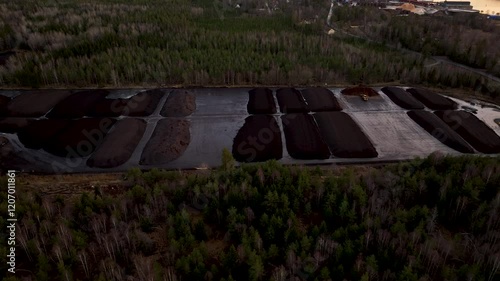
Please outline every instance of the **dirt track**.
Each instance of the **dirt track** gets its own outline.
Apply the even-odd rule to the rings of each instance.
[[[185,117],[191,115],[196,109],[196,98],[192,92],[185,90],[180,89],[176,89],[171,92],[168,97],[160,113],[163,117]]]
[[[240,162],[261,162],[273,159],[282,159],[282,145],[281,132],[278,124],[275,118],[269,115],[253,115],[245,118],[245,123],[238,132],[234,140],[232,148],[232,153],[235,159]]]
[[[428,90],[420,88],[411,88],[407,90],[410,94],[421,102],[430,109],[435,110],[440,110],[457,109],[458,105],[455,102],[448,98],[440,95]]]
[[[307,103],[308,110],[313,112],[330,111],[341,111],[342,109],[337,99],[333,93],[329,90],[325,88],[319,87],[315,87],[313,88],[308,88],[301,91],[304,98]]]
[[[297,89],[293,88],[281,88],[276,91],[277,98],[280,108],[281,113],[303,113],[308,112],[307,106],[301,94]]]
[[[167,163],[180,157],[186,149],[191,140],[190,131],[190,123],[188,120],[180,119],[161,119],[158,123],[153,134],[143,151],[141,157],[140,164],[147,165],[159,165]]]
[[[43,90],[41,91],[32,91],[24,93],[16,97],[11,101],[7,107],[7,114],[12,117],[40,117],[44,115],[51,109],[59,102],[71,95],[71,92],[66,90]]]
[[[75,93],[69,96],[58,103],[55,106],[46,116],[49,118],[80,118],[86,115],[87,112],[98,102],[104,99],[104,97],[110,93],[106,90],[88,90]]]
[[[424,109],[424,105],[403,89],[402,88],[394,87],[384,87],[380,90],[385,94],[396,104],[401,107],[405,109]]]
[[[273,91],[268,88],[256,88],[249,91],[249,99],[248,103],[247,108],[249,114],[273,114],[277,112],[276,106],[273,95]]]
[[[474,153],[474,151],[470,145],[466,142],[454,131],[450,127],[434,114],[428,111],[418,110],[420,111],[411,111],[407,112],[408,116],[412,119],[434,137],[447,146],[456,150],[463,153]]]
[[[322,134],[330,149],[330,150],[335,157],[348,158],[370,158],[377,157],[378,153],[371,142],[349,115],[343,112],[324,112],[314,114],[314,118],[315,118]]]
[[[500,153],[500,137],[490,128],[484,124],[484,123],[471,113],[463,111],[456,111],[447,110],[443,111],[437,111],[434,113],[478,151],[488,154]]]
[[[290,156],[296,159],[328,159],[331,155],[327,145],[323,140],[319,130],[312,116],[308,114],[288,114],[281,117],[284,129],[287,150]]]
[[[146,123],[143,119],[127,118],[118,121],[104,139],[101,145],[96,150],[88,160],[87,163],[90,167],[109,168],[116,167],[126,162],[131,156],[142,137],[146,128]]]

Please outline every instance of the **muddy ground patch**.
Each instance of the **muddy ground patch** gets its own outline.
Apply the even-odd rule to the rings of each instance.
[[[456,150],[463,153],[474,153],[474,151],[470,145],[443,121],[433,113],[428,111],[411,111],[407,112],[408,116],[423,128],[434,137],[447,146]]]
[[[26,148],[35,149],[40,149],[44,148],[51,139],[70,124],[70,120],[64,119],[42,119],[40,120],[36,120],[32,122],[26,127],[19,131],[18,136],[20,141]]]
[[[157,89],[151,89],[153,90],[148,90],[137,94],[131,97],[126,105],[122,114],[126,116],[130,116],[143,117],[151,115],[157,107],[159,102],[163,96],[165,94],[163,90]]]
[[[341,111],[342,109],[337,99],[333,93],[329,90],[325,88],[319,87],[315,87],[313,88],[307,88],[301,91],[302,95],[307,103],[308,109],[313,112],[330,111]]]
[[[436,111],[435,114],[449,126],[478,151],[484,153],[489,154],[500,153],[500,137],[489,127],[471,113],[463,111],[443,110],[445,111]]]
[[[6,96],[0,95],[0,116],[6,116],[7,114],[7,106],[8,104],[11,100],[11,98]]]
[[[145,131],[147,124],[143,119],[127,118],[118,121],[104,139],[102,143],[87,161],[87,165],[91,167],[106,168],[116,167],[124,163],[129,160],[141,139]]]
[[[303,98],[301,92],[294,88],[282,88],[277,90],[276,94],[278,102],[280,107],[280,111],[284,113],[303,113],[308,112],[307,106]]]
[[[86,114],[86,116],[95,117],[116,117],[121,116],[123,112],[129,101],[129,99],[113,99],[103,98],[97,102],[90,108]]]
[[[381,90],[384,94],[388,96],[393,102],[402,108],[407,109],[424,109],[424,105],[410,94],[403,89],[402,88],[394,87],[383,87]]]
[[[272,90],[268,88],[256,88],[249,91],[249,100],[247,106],[247,110],[249,114],[273,114],[277,112],[277,110]]]
[[[324,139],[327,143],[332,153],[335,157],[346,158],[370,158],[377,157],[378,154],[375,148],[367,136],[363,132],[354,120],[347,114],[343,112],[322,112],[314,114],[314,115]]]
[[[373,89],[369,87],[359,86],[355,86],[357,87],[352,87],[343,89],[341,92],[344,95],[350,96],[354,96],[367,95],[368,97],[372,97],[379,96],[379,94]]]
[[[166,119],[161,119],[157,124],[152,136],[146,145],[141,156],[140,164],[145,165],[159,165],[168,163],[180,157],[184,152],[188,146],[191,140],[190,127],[190,123],[188,120],[180,119],[172,119],[168,118]]]
[[[458,104],[452,100],[446,97],[440,95],[429,90],[421,88],[411,88],[406,90],[414,97],[421,102],[428,108],[434,110],[449,110],[458,108]]]
[[[196,109],[196,98],[194,94],[190,91],[180,89],[176,89],[171,92],[168,97],[160,113],[163,117],[183,117],[191,115]]]
[[[46,114],[50,110],[58,103],[72,94],[67,90],[42,90],[40,91],[31,91],[23,93],[19,95],[12,100],[7,107],[7,114],[12,117],[40,117]]]
[[[281,132],[278,124],[275,118],[270,115],[253,115],[246,118],[243,126],[241,127],[233,141],[232,152],[234,158],[240,162],[261,162],[273,159],[278,160],[282,158],[282,145]]]
[[[32,122],[32,120],[25,118],[6,117],[8,118],[0,118],[0,132],[5,133],[16,133],[23,129],[24,128],[30,124],[28,123]]]
[[[55,105],[53,109],[46,115],[49,118],[66,118],[70,119],[75,118],[80,118],[86,115],[95,104],[104,99],[110,93],[106,90],[85,90],[73,94],[67,97]]]
[[[327,145],[322,138],[319,130],[312,116],[308,114],[288,114],[281,117],[283,125],[287,150],[290,156],[296,159],[328,159],[330,156],[330,152]]]

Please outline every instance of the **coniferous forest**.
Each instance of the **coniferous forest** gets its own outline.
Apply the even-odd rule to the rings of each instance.
[[[236,167],[230,153],[225,150],[221,168],[209,171],[163,171],[155,169],[145,172],[135,169],[123,175],[121,181],[110,186],[96,186],[94,190],[80,194],[65,193],[63,183],[52,193],[33,188],[19,176],[17,205],[18,227],[17,273],[3,280],[324,280],[500,280],[500,159],[487,157],[447,157],[437,154],[407,162],[382,166],[355,166],[331,168],[286,166],[273,162]],[[6,192],[1,192],[1,212],[7,211]],[[5,259],[6,245],[1,243],[0,254]],[[7,222],[2,214],[0,225],[4,230]],[[5,272],[6,262],[1,262],[0,269]],[[2,186],[6,186],[7,179],[2,178]]]
[[[240,7],[228,0],[146,0],[56,1],[52,0],[30,1],[2,1],[0,3],[0,50],[7,59],[0,67],[0,85],[7,87],[117,87],[171,85],[195,86],[224,85],[334,85],[392,83],[463,89],[480,93],[494,100],[500,96],[500,84],[472,72],[448,64],[436,63],[432,56],[445,56],[455,62],[486,71],[498,77],[500,73],[500,52],[497,46],[500,39],[500,27],[479,15],[448,16],[442,15],[401,17],[394,13],[371,7],[335,7],[330,26],[325,25],[330,1],[275,1],[272,10],[265,7],[266,1],[249,0],[238,2]],[[326,33],[332,26],[337,32],[331,36]]]

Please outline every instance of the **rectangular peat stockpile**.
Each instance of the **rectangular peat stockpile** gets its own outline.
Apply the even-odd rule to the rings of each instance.
[[[70,120],[64,119],[43,119],[39,120],[35,120],[27,126],[18,132],[18,137],[20,141],[26,148],[35,149],[40,149],[44,148],[51,139],[70,124]]]
[[[457,109],[459,105],[452,100],[446,97],[440,95],[429,90],[420,88],[411,88],[407,90],[410,94],[421,102],[430,109],[435,110],[446,110]]]
[[[128,102],[125,108],[124,107],[123,115],[128,116],[134,116],[143,117],[151,115],[157,107],[159,102],[165,93],[159,89],[151,89],[153,90],[148,90],[137,94],[131,97]]]
[[[76,158],[88,156],[101,144],[109,129],[112,127],[116,120],[109,118],[83,118],[85,119],[71,120],[70,123],[64,129],[57,134],[44,146],[44,150],[57,156],[71,158]]]
[[[86,115],[87,112],[98,102],[106,97],[110,93],[106,90],[85,90],[73,94],[67,97],[55,105],[53,109],[45,117],[52,118],[66,118],[70,119],[75,118],[80,118]]]
[[[443,121],[434,114],[428,111],[419,110],[417,111],[411,111],[407,112],[408,116],[434,137],[444,144],[451,148],[463,153],[474,153],[473,148],[459,135],[453,130]]]
[[[188,120],[167,118],[159,120],[154,131],[152,136],[146,145],[142,153],[140,163],[142,165],[161,165],[172,161],[180,157],[187,148],[191,140],[190,127],[190,123]]]
[[[290,156],[296,159],[328,159],[331,155],[327,145],[323,140],[314,120],[312,116],[308,114],[288,114],[281,117],[284,129],[287,150]]]
[[[449,126],[478,151],[484,153],[489,154],[500,153],[500,137],[489,127],[471,113],[463,111],[458,111],[446,110],[444,111],[437,111],[434,113]]]
[[[96,103],[87,111],[86,116],[95,117],[116,117],[121,116],[123,112],[129,101],[129,99],[113,99],[103,98]]]
[[[348,158],[373,158],[379,156],[375,148],[369,139],[353,119],[347,114],[343,112],[323,112],[314,114],[314,118],[315,118],[322,134],[330,149],[330,150],[335,157]]]
[[[313,88],[309,88],[302,90],[302,95],[307,103],[309,111],[315,112],[326,111],[341,111],[342,109],[337,99],[333,93],[329,90],[325,88],[319,87],[315,87]]]
[[[403,89],[398,87],[384,87],[380,90],[385,94],[396,104],[401,107],[405,109],[424,109],[424,105],[419,101],[413,97],[413,96]]]
[[[147,124],[144,120],[132,118],[124,118],[126,119],[119,120],[105,138],[103,142],[96,150],[88,160],[86,164],[90,167],[107,168],[116,167],[123,164],[129,160],[141,139],[145,131]]]
[[[17,96],[11,101],[7,107],[7,115],[13,117],[40,117],[44,115],[48,112],[58,103],[72,94],[67,90],[41,90],[39,91],[31,91],[23,93]]]
[[[0,116],[6,116],[7,114],[7,106],[8,104],[11,100],[12,99],[6,96],[0,95]]]
[[[6,118],[0,118],[0,132],[3,133],[16,133],[26,127],[32,120],[24,118],[20,118],[8,117]]]
[[[308,112],[307,106],[301,94],[297,89],[293,88],[282,88],[277,90],[276,94],[278,102],[280,107],[280,111],[283,113],[303,113]]]
[[[196,109],[196,96],[190,91],[179,89],[171,91],[168,97],[160,112],[161,116],[168,117],[185,117],[191,115]]]
[[[233,142],[232,151],[233,157],[240,162],[261,162],[273,159],[277,160],[282,158],[282,144],[281,131],[275,118],[270,115],[253,115],[246,118],[243,126],[239,130]]]
[[[272,90],[268,88],[256,88],[249,91],[249,100],[247,106],[247,110],[249,114],[273,114],[277,112],[277,110]]]

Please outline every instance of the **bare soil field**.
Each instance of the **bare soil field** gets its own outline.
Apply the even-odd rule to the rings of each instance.
[[[90,108],[86,114],[86,116],[95,117],[117,117],[121,115],[130,99],[113,99],[103,98],[97,102],[94,106]]]
[[[8,104],[7,109],[7,115],[11,117],[40,117],[44,115],[58,103],[72,94],[67,90],[39,90],[37,91],[30,91],[17,96]]]
[[[146,145],[141,156],[140,164],[145,165],[159,165],[167,163],[180,157],[189,145],[191,139],[190,128],[190,123],[188,120],[180,119],[172,119],[161,119],[157,124],[152,136]]]
[[[402,108],[407,109],[424,109],[424,105],[419,101],[413,97],[413,96],[403,89],[398,87],[383,87],[381,90],[384,94],[388,96],[393,102]]]
[[[367,95],[368,97],[372,97],[379,96],[379,95],[374,89],[369,87],[358,86],[356,87],[346,88],[341,91],[342,94],[345,95],[350,96],[354,96]]]
[[[307,103],[308,109],[313,112],[330,111],[341,111],[342,109],[337,99],[333,93],[329,90],[325,88],[319,87],[315,87],[313,88],[308,88],[301,91],[304,98]]]
[[[1,118],[0,121],[0,132],[7,133],[16,133],[28,125],[31,121],[30,119],[22,118],[9,117],[5,118]]]
[[[275,118],[270,115],[253,115],[246,118],[244,124],[240,129],[234,139],[232,150],[233,157],[240,162],[263,162],[271,159],[275,159],[277,160],[282,158],[282,141],[280,128]]]
[[[462,111],[443,110],[445,111],[437,111],[434,113],[478,151],[484,153],[489,154],[500,153],[500,137],[489,127],[471,113]]]
[[[335,157],[346,158],[370,158],[377,157],[378,154],[375,148],[369,139],[349,115],[343,112],[324,112],[314,114],[314,115],[324,139],[328,144],[330,150]]]
[[[96,104],[100,101],[104,99],[110,93],[106,90],[85,90],[73,94],[64,99],[55,105],[53,109],[46,115],[49,118],[78,118],[82,117]]]
[[[463,153],[474,153],[473,148],[461,137],[445,123],[439,118],[431,112],[427,111],[420,110],[416,111],[411,111],[407,112],[408,116],[423,128],[434,137],[447,146],[456,150]]]
[[[296,159],[303,159],[307,160],[314,159],[328,159],[331,154],[327,145],[322,138],[319,130],[312,116],[308,114],[289,114],[281,116],[283,125],[287,150],[290,156]]]
[[[101,144],[87,161],[87,165],[91,167],[106,168],[116,167],[128,161],[135,150],[145,131],[147,122],[141,119],[130,118],[126,118],[118,121],[106,136]]]
[[[70,120],[64,119],[43,119],[39,120],[35,120],[32,122],[18,133],[18,137],[20,141],[26,148],[35,149],[40,149],[44,148],[47,144],[54,136],[65,128],[70,124]]]
[[[153,90],[148,90],[140,93],[130,98],[122,114],[125,116],[132,116],[143,117],[151,115],[157,107],[159,102],[165,93],[159,89],[151,89]]]
[[[420,88],[411,88],[406,90],[414,97],[424,104],[428,108],[434,110],[440,110],[457,109],[459,105],[452,100],[448,98],[435,93],[429,90]]]
[[[0,116],[7,116],[6,111],[8,103],[11,101],[11,98],[6,96],[0,95]]]
[[[424,157],[435,151],[440,151],[447,154],[456,154],[457,152],[443,144],[433,137],[415,122],[403,111],[383,112],[370,111],[366,112],[350,112],[349,114],[357,123],[370,139],[378,152],[380,158],[406,158],[418,156]]]
[[[84,118],[70,121],[69,125],[48,141],[45,145],[43,149],[50,153],[57,156],[71,158],[76,158],[88,156],[101,144],[108,131],[112,127],[116,120],[109,118]]]
[[[307,106],[301,94],[297,89],[293,88],[281,88],[276,91],[277,98],[280,108],[281,113],[303,113],[308,112]]]
[[[191,115],[196,109],[196,98],[194,94],[190,91],[179,89],[171,91],[160,113],[163,117],[183,117]]]
[[[276,104],[275,103],[272,90],[268,88],[256,88],[249,91],[249,99],[248,103],[247,108],[249,114],[273,114],[277,112]]]

